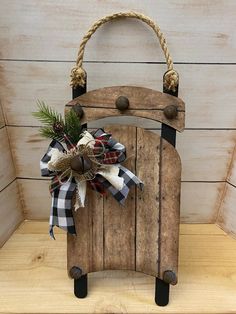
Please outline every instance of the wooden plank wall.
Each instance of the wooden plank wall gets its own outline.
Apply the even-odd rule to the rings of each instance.
[[[15,170],[10,148],[8,134],[1,105],[0,105],[0,164],[0,247],[6,242],[12,233],[20,223],[23,219],[22,211],[21,206],[18,188],[16,181],[16,177]]]
[[[148,15],[159,23],[167,39],[168,45],[180,76],[180,96],[186,103],[186,130],[177,136],[177,147],[180,153],[183,165],[181,218],[182,222],[215,223],[219,210],[227,217],[235,197],[235,180],[229,180],[231,193],[226,193],[225,187],[232,161],[236,138],[235,83],[236,68],[235,21],[236,2],[232,0],[205,1],[193,0],[171,1],[159,0],[138,1],[132,0],[122,2],[112,1],[70,0],[63,2],[52,0],[39,1],[33,0],[2,0],[0,17],[2,30],[0,34],[1,50],[0,90],[18,181],[24,203],[25,219],[44,219],[48,217],[49,209],[48,181],[40,178],[38,162],[49,143],[38,136],[38,122],[32,118],[31,113],[35,108],[36,100],[40,98],[63,113],[65,103],[72,97],[69,85],[69,74],[75,59],[80,40],[91,24],[100,17],[116,11],[138,11]],[[141,22],[127,19],[122,21],[117,21],[101,27],[89,42],[86,49],[84,66],[88,74],[88,90],[113,85],[136,85],[162,90],[162,76],[166,69],[162,52],[152,30]],[[133,120],[141,126],[158,131],[159,125],[145,120]],[[236,224],[231,221],[230,230],[236,233]],[[127,119],[123,118],[120,122],[125,123]],[[224,218],[223,227],[227,224]],[[108,124],[115,120],[109,119]]]

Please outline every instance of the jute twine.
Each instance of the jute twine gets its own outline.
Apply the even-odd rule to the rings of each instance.
[[[153,22],[150,18],[140,13],[134,12],[119,12],[102,18],[95,22],[90,28],[83,38],[81,42],[76,62],[76,66],[72,68],[71,73],[71,86],[75,88],[78,86],[84,86],[86,79],[86,73],[82,66],[83,62],[83,58],[86,44],[91,37],[99,27],[109,21],[116,19],[125,17],[138,19],[144,22],[150,26],[154,31],[158,38],[166,60],[167,67],[167,71],[164,76],[164,86],[169,90],[175,91],[176,87],[178,83],[178,73],[174,70],[173,66],[173,62],[168,49],[165,38],[158,25]]]

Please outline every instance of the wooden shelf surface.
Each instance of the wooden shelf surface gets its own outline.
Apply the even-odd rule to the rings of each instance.
[[[179,285],[171,287],[170,304],[166,307],[162,308],[155,305],[154,300],[154,278],[138,273],[126,271],[109,271],[89,274],[89,296],[84,299],[76,299],[73,294],[73,281],[67,277],[66,266],[66,233],[57,229],[56,234],[56,241],[51,240],[48,235],[48,222],[25,221],[16,231],[8,241],[0,250],[0,313],[81,313],[194,313],[236,313],[236,241],[227,235],[215,225],[181,225],[180,238]]]

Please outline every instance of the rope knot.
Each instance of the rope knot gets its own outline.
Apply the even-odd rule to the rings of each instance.
[[[165,73],[164,78],[164,86],[169,90],[175,91],[179,81],[179,77],[177,72],[176,71],[172,69],[173,70],[169,70]]]
[[[75,88],[78,86],[84,86],[86,81],[86,74],[85,70],[81,67],[76,66],[72,68],[71,73],[71,81],[70,85]]]

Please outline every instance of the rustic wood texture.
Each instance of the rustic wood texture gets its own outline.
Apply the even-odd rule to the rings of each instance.
[[[227,179],[228,182],[236,187],[236,141],[235,139],[235,143],[234,152],[233,150],[231,161],[229,167]]]
[[[173,271],[177,277],[178,263],[178,241],[180,217],[180,198],[181,176],[181,161],[176,149],[163,139],[161,137],[160,146],[160,172],[159,176],[160,194],[159,231],[159,237],[160,241],[159,248],[159,263],[158,274],[161,279],[163,279],[163,275],[165,271]]]
[[[11,2],[4,0],[0,14],[0,25],[5,31],[0,34],[1,49],[0,76],[1,103],[3,107],[7,125],[24,126],[35,126],[40,124],[32,117],[31,112],[35,110],[37,99],[43,99],[62,113],[65,105],[71,97],[71,90],[69,86],[69,74],[74,62],[82,35],[95,20],[114,11],[127,11],[131,8],[150,16],[159,24],[166,37],[173,58],[177,63],[176,68],[180,75],[180,89],[179,96],[187,103],[186,127],[195,132],[202,131],[201,136],[194,147],[194,140],[188,142],[189,151],[193,152],[193,164],[198,165],[200,176],[186,159],[183,163],[183,176],[185,181],[184,185],[202,200],[196,201],[186,194],[183,201],[188,214],[183,216],[190,222],[199,221],[214,221],[218,207],[214,208],[216,200],[220,195],[221,187],[217,198],[215,196],[216,186],[221,186],[227,175],[234,145],[232,140],[235,127],[235,37],[232,31],[235,27],[235,2],[231,0],[225,1],[221,0],[216,2],[212,0],[198,2],[194,1],[180,3],[161,0],[158,4],[158,11],[152,9],[157,5],[154,0],[143,2],[130,0],[126,3],[100,2],[97,10],[93,10],[95,1],[81,2],[78,10],[78,3],[74,0],[63,3],[47,0],[43,2],[24,0],[20,2],[13,0]],[[154,35],[148,26],[139,21],[127,19],[110,23],[99,29],[89,42],[86,50],[84,66],[88,74],[88,90],[114,85],[133,85],[162,90],[162,75],[166,69],[166,64],[156,64],[165,60]],[[155,128],[159,126],[155,121],[136,119],[135,123],[142,127]],[[208,187],[209,201],[204,189],[193,191],[194,184]],[[199,207],[200,202],[208,208],[194,213],[195,203]],[[28,178],[27,168],[22,171],[18,168],[19,176]],[[222,158],[219,157],[223,137],[226,141]],[[205,163],[204,151],[209,151],[208,145],[212,153]],[[38,167],[35,160],[33,177],[39,176]],[[22,200],[29,205],[30,195],[22,195]],[[16,165],[24,168],[24,162],[19,158]],[[108,119],[105,123],[117,122],[117,117]],[[35,196],[38,200],[42,191],[34,190]],[[27,208],[27,213],[34,212],[35,205],[33,202],[32,209]],[[223,133],[215,135],[215,129],[222,129]],[[182,160],[186,154],[180,145]],[[121,117],[119,123],[128,121],[126,117]],[[217,148],[216,159],[214,157],[214,147],[215,143]],[[206,131],[213,136],[203,136]],[[214,163],[208,166],[211,159]],[[188,44],[183,47],[183,42]],[[37,218],[42,214],[37,213]],[[27,7],[27,15],[24,14]]]
[[[154,302],[154,281],[152,277],[129,271],[110,271],[94,273],[89,275],[89,296],[83,300],[79,300],[73,296],[73,282],[66,275],[66,234],[58,229],[56,233],[56,241],[52,241],[48,234],[48,223],[27,221],[23,223],[0,251],[0,270],[1,284],[0,288],[1,314],[10,313],[18,314],[23,313],[35,314],[39,313],[133,313],[192,313],[236,313],[236,241],[231,238],[214,225],[197,225],[189,224],[180,226],[180,249],[179,272],[179,284],[171,289],[170,302],[168,306],[164,308],[157,307]]]
[[[31,115],[32,111],[36,110],[36,103],[37,99],[43,100],[63,114],[64,106],[71,98],[71,90],[69,84],[69,74],[73,63],[12,61],[0,61],[1,71],[0,83],[1,101],[4,108],[7,124],[13,125],[30,126],[36,126],[41,124]],[[234,105],[235,93],[235,78],[236,69],[234,66],[226,65],[177,64],[176,68],[180,76],[180,84],[179,97],[185,101],[187,110],[186,119],[186,128],[203,128],[207,129],[217,128],[235,128],[235,109]],[[107,63],[89,63],[85,65],[88,75],[88,90],[91,90],[113,85],[129,85],[142,86],[162,91],[162,78],[160,74],[165,72],[165,64]],[[145,121],[140,120],[143,128],[155,128],[157,124],[153,121]],[[125,120],[124,116],[121,120]]]
[[[222,228],[229,234],[236,238],[236,228],[235,224],[236,214],[235,210],[236,198],[236,187],[226,183],[225,186],[224,195],[222,199],[222,201],[219,208],[219,213],[217,218],[216,223]]]
[[[6,127],[4,127],[0,129],[0,191],[15,179],[15,170],[12,158],[9,142],[8,135],[6,129]]]
[[[123,208],[109,193],[105,198],[103,202],[96,203],[97,194],[91,193],[87,196],[88,202],[87,206],[78,210],[75,214],[75,221],[77,233],[77,238],[68,234],[68,271],[74,266],[81,268],[84,273],[100,270],[118,269],[135,270],[154,276],[162,278],[165,270],[173,270],[177,275],[178,247],[178,230],[180,210],[180,184],[181,165],[177,151],[167,142],[163,140],[161,145],[159,135],[146,130],[130,126],[108,126],[105,130],[125,146],[127,151],[127,161],[123,164],[133,172],[137,174],[140,179],[144,181],[144,191],[132,188]],[[93,254],[94,245],[99,251],[100,257]],[[94,234],[92,230],[96,224],[99,229]],[[93,223],[98,220],[99,224]]]
[[[143,192],[137,189],[136,204],[136,270],[155,276],[157,275],[159,262],[159,253],[158,249],[159,243],[159,200],[160,196],[159,192],[160,152],[160,137],[150,132],[141,129],[137,129],[137,159],[136,166],[137,176],[143,179],[145,185]]]
[[[5,127],[5,123],[2,107],[0,103],[0,127],[1,129],[4,125]]]
[[[136,234],[135,225],[135,188],[132,187],[126,200],[125,206],[121,206],[111,195],[107,195],[104,200],[104,219],[103,223],[104,233],[104,269],[120,269],[135,270],[135,238]],[[111,133],[114,138],[125,145],[127,154],[127,162],[126,160],[123,165],[135,173],[136,153],[136,128],[128,126],[107,126],[106,131]]]
[[[118,116],[121,114],[128,116],[133,116],[145,118],[165,123],[170,126],[179,131],[182,131],[184,127],[185,115],[184,116],[185,107],[184,102],[180,99],[176,97],[143,87],[131,86],[115,86],[111,87],[107,87],[92,91],[86,93],[69,102],[66,106],[67,111],[73,106],[78,105],[82,106],[84,113],[83,121],[87,122],[107,117]],[[126,97],[129,101],[129,108],[122,112],[116,108],[116,100],[121,96]],[[164,113],[164,109],[170,105],[174,105],[177,109],[178,113],[175,119],[168,119]]]
[[[94,21],[109,13],[134,10],[149,16],[160,25],[162,31],[166,36],[169,48],[176,62],[235,62],[234,34],[231,30],[235,28],[234,13],[236,9],[236,3],[232,0],[225,1],[221,0],[216,2],[212,0],[198,2],[194,1],[172,2],[162,0],[158,1],[158,10],[156,10],[156,0],[149,0],[144,3],[140,1],[130,0],[124,3],[105,2],[81,0],[79,4],[74,0],[70,0],[66,2],[51,1],[47,0],[42,2],[25,0],[23,3],[16,0],[9,1],[3,0],[0,19],[2,29],[7,30],[1,33],[2,50],[1,54],[2,58],[37,60],[74,60],[78,49],[80,40],[84,34]],[[124,19],[110,23],[99,29],[89,42],[86,51],[85,60],[118,61],[165,61],[154,33],[149,27],[137,20]],[[27,6],[27,16],[24,15]]]
[[[220,205],[222,195],[224,188],[224,182],[217,182],[213,183],[209,182],[182,182],[181,197],[181,223],[214,223],[216,220],[217,212]],[[49,188],[49,180],[22,179],[17,180],[19,186],[22,191],[22,195],[24,195],[24,214],[26,219],[48,220],[51,200],[48,188]]]
[[[236,130],[216,130],[213,132],[210,130],[185,130],[182,134],[177,137],[177,150],[180,154],[183,167],[182,180],[185,181],[224,181],[226,176],[234,146],[236,134]],[[27,178],[40,178],[39,160],[45,153],[50,141],[41,137],[37,128],[21,127],[8,127],[8,131],[11,143],[11,147],[15,164],[17,176]],[[154,132],[160,133],[159,129]]]
[[[87,273],[93,271],[97,271],[103,269],[103,199],[99,194],[91,190],[87,191],[86,203],[84,208],[79,208],[74,214],[73,212],[76,229],[77,236],[75,236],[68,234],[67,239],[67,264],[68,272],[70,271],[71,267],[76,266],[81,268],[83,273]]]
[[[0,247],[6,242],[19,224],[23,221],[23,217],[20,204],[20,198],[18,189],[16,181],[14,181],[3,190],[0,193]]]

